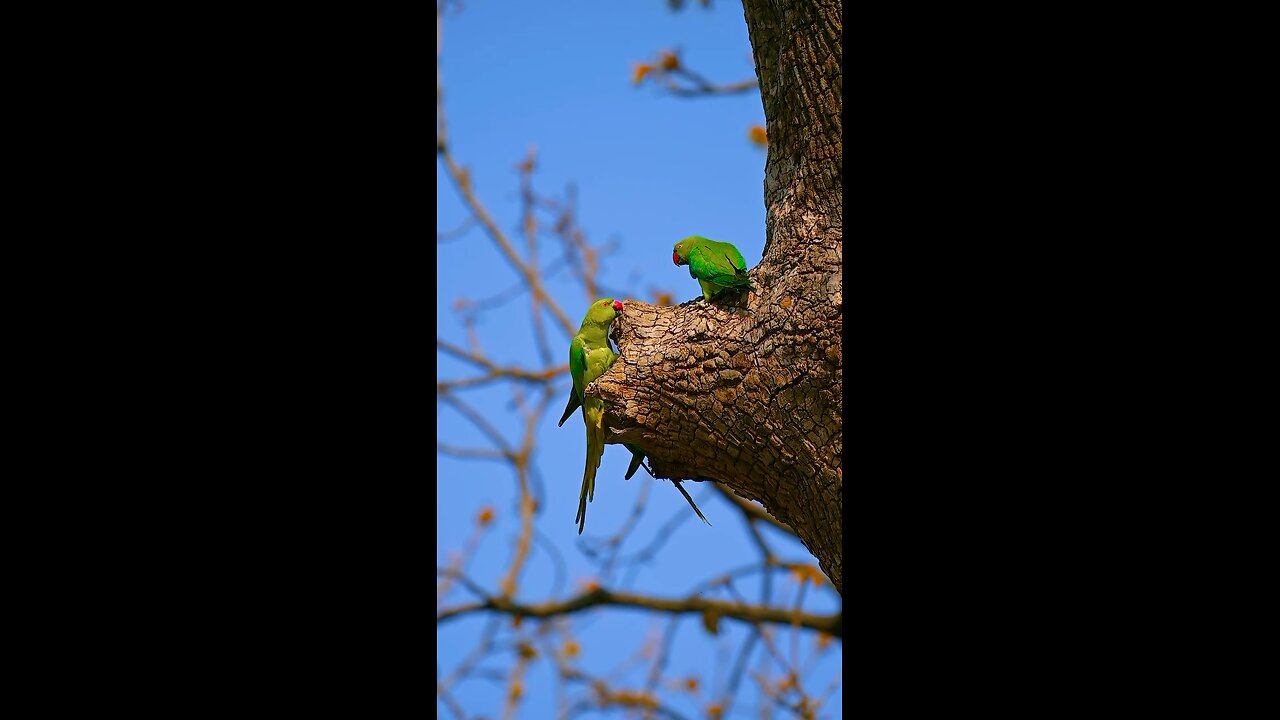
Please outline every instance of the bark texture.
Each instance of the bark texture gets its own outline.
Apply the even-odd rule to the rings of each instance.
[[[745,0],[744,6],[767,123],[769,150],[765,173],[766,237],[762,261],[750,271],[761,292],[675,306],[656,306],[628,299],[612,330],[622,357],[588,391],[605,399],[608,443],[637,442],[647,450],[655,475],[671,478],[714,478],[746,498],[760,501],[774,517],[792,527],[842,594],[842,387],[841,372],[842,288],[841,1]],[[689,278],[691,294],[697,292],[697,282]]]

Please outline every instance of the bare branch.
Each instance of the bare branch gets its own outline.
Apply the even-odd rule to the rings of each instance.
[[[525,281],[538,299],[553,313],[567,337],[573,335],[574,327],[569,318],[545,289],[539,276],[536,264],[530,265],[522,260],[510,241],[474,193],[469,172],[459,165],[449,148],[446,129],[446,115],[443,97],[443,86],[440,63],[443,5],[437,7],[437,153],[445,164],[449,177],[471,212],[481,223],[490,237],[502,251],[505,258]]]
[[[531,146],[524,161],[517,166],[520,176],[522,211],[522,226],[529,255],[528,264],[534,267],[538,266],[537,245],[538,225],[535,210],[537,204],[532,185],[532,176],[536,163],[536,149]],[[551,363],[545,331],[543,326],[539,300],[537,294],[531,294],[530,298],[535,342],[540,357],[545,365]]]
[[[451,686],[463,678],[486,656],[494,649],[494,638],[501,622],[500,616],[493,616],[482,631],[480,641],[475,648],[440,684],[447,688]]]
[[[535,542],[539,542],[551,558],[555,569],[550,597],[557,597],[563,589],[566,575],[565,564],[558,550],[545,534],[535,530],[534,535]]]
[[[714,83],[685,65],[678,51],[662,50],[656,60],[649,62],[636,63],[632,82],[638,84],[649,78],[654,84],[679,97],[691,97],[740,94],[759,90],[758,80],[753,77],[730,83]]]
[[[755,619],[748,619],[747,622],[752,622],[770,654],[778,663],[780,668],[789,669],[788,665],[781,653],[773,642],[770,629],[763,627],[763,621]],[[728,592],[734,596],[739,604],[746,604],[748,603],[731,581],[722,585]],[[794,615],[790,614],[790,618],[794,623]]]
[[[476,221],[474,217],[468,217],[462,224],[452,230],[441,233],[437,233],[437,243],[439,244],[451,242],[465,236],[466,232],[475,226]]]
[[[437,687],[438,696],[442,699],[450,710],[460,720],[466,720],[466,713],[452,696],[444,685],[438,682]]]
[[[512,564],[500,584],[501,591],[506,598],[515,594],[519,574],[529,553],[532,542],[535,503],[529,486],[529,462],[534,441],[534,432],[537,421],[542,415],[551,397],[549,386],[544,392],[538,406],[526,414],[526,427],[521,449],[513,456],[513,462],[516,467],[520,497],[521,532],[517,539]]]
[[[667,663],[671,646],[673,642],[676,630],[682,618],[679,614],[674,614],[669,621],[661,643],[660,648],[652,668],[646,684],[646,691],[653,692],[656,688]]]
[[[644,608],[657,611],[678,613],[695,612],[707,612],[748,623],[773,623],[790,626],[795,619],[791,608],[769,607],[738,602],[728,602],[697,596],[675,599],[646,596],[597,588],[560,602],[548,602],[533,604],[518,603],[506,598],[492,597],[483,602],[464,605],[445,610],[437,615],[437,624],[479,611],[491,611],[537,618],[546,618],[575,613],[591,608],[606,606]],[[824,615],[801,613],[799,621],[801,626],[824,632],[835,637],[842,637],[842,617],[839,613]]]
[[[594,559],[604,555],[600,571],[601,578],[607,582],[611,579],[611,574],[621,548],[621,544],[630,534],[643,512],[651,487],[650,483],[643,483],[631,512],[615,534],[603,540],[594,539],[578,541],[579,548],[588,557]]]
[[[445,576],[457,580],[465,587],[480,598],[485,598],[489,595],[473,581],[460,571],[448,568],[437,568],[436,572],[437,576]]]
[[[547,382],[568,372],[569,368],[567,364],[537,370],[533,370],[511,366],[499,366],[481,354],[465,350],[447,341],[437,338],[437,348],[452,356],[469,362],[487,371],[488,375],[473,379],[469,382],[459,381],[443,381],[445,385],[458,385],[475,384],[479,380],[489,380],[503,378],[511,378],[534,382]]]
[[[511,448],[499,432],[480,414],[476,410],[455,397],[450,393],[438,387],[437,398],[444,401],[469,420],[488,437],[493,441],[498,448],[508,455],[512,454]]]
[[[484,459],[507,460],[510,458],[509,454],[501,451],[488,448],[472,448],[456,446],[448,443],[437,442],[437,451],[451,456],[466,459]]]
[[[665,88],[674,95],[681,97],[692,97],[712,95],[730,95],[758,91],[759,87],[756,78],[751,78],[732,83],[718,84],[710,82],[701,76],[684,68],[680,68],[672,72],[692,82],[692,86],[681,86],[670,84]]]
[[[723,713],[727,716],[736,696],[742,678],[745,674],[745,667],[752,651],[760,638],[759,633],[753,633],[743,645],[738,658],[730,675],[729,685],[723,697]]]
[[[489,235],[503,252],[504,257],[523,278],[540,301],[546,305],[559,322],[567,336],[572,336],[574,330],[571,322],[559,305],[545,289],[535,267],[531,267],[522,260],[509,240],[473,192],[469,172],[457,164],[452,155],[447,149],[442,147],[439,152],[447,167],[450,178],[470,209],[480,221]],[[442,102],[439,106],[438,116],[444,118]]]

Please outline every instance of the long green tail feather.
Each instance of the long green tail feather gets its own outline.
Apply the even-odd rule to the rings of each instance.
[[[604,444],[603,417],[603,407],[590,407],[584,406],[583,412],[587,433],[587,452],[583,478],[580,494],[580,503],[577,516],[575,520],[579,525],[579,535],[583,532],[585,522],[586,506],[588,502],[593,502],[594,494],[595,476],[602,457]]]
[[[709,526],[711,525],[696,505],[689,493],[685,490],[681,484],[681,481],[673,480],[672,482],[681,493],[691,506],[700,519]]]

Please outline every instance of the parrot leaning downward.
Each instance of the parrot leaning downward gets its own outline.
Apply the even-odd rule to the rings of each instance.
[[[675,244],[673,251],[673,261],[677,266],[688,265],[691,277],[698,280],[703,292],[703,299],[710,300],[712,296],[727,288],[758,290],[748,274],[745,260],[741,253],[734,245],[694,235],[687,237]]]
[[[606,372],[618,356],[608,343],[608,327],[623,307],[622,302],[609,298],[602,298],[592,303],[577,333],[571,340],[569,352],[569,363],[573,384],[572,395],[560,424],[573,412],[576,403],[581,405],[587,436],[587,450],[578,511],[575,521],[579,524],[579,534],[583,532],[587,502],[593,501],[595,477],[604,450],[603,399],[584,396],[586,388]]]
[[[558,423],[558,427],[562,427],[565,422],[582,404],[582,397],[577,376],[574,374],[574,386],[570,388],[569,396],[563,413]],[[629,480],[639,466],[645,456],[644,451],[637,446],[630,444],[625,444],[626,448],[632,452],[633,456],[625,479]],[[619,355],[609,347],[612,357],[606,366],[606,370]],[[571,340],[571,375],[573,375],[572,361],[573,345]],[[581,386],[583,390],[592,381],[586,380]]]
[[[595,473],[603,453],[603,402],[597,398],[585,399],[585,389],[608,370],[619,355],[608,343],[608,329],[617,312],[623,311],[622,302],[603,297],[592,304],[577,333],[570,341],[570,368],[573,384],[566,406],[558,425],[562,425],[579,407],[583,407],[583,416],[587,429],[588,446],[578,514],[574,521],[579,523],[579,535],[584,531],[586,503],[593,500]],[[625,447],[633,453],[625,478],[629,480],[641,465],[645,455],[643,448],[626,442]],[[701,519],[709,524],[686,491],[675,481],[676,486]]]

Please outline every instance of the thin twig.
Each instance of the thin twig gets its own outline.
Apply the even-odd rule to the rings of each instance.
[[[437,442],[437,452],[463,459],[480,459],[509,460],[510,456],[504,452],[490,448],[471,448],[452,445],[447,443]]]
[[[466,219],[463,223],[456,228],[442,233],[437,233],[437,242],[440,244],[451,242],[465,236],[466,232],[475,226],[476,220],[472,215]]]
[[[730,675],[729,685],[723,697],[723,716],[728,716],[736,696],[742,678],[745,674],[745,667],[751,653],[759,639],[759,633],[751,633],[741,648],[738,658]]]
[[[507,442],[497,430],[481,415],[474,409],[448,392],[438,390],[437,398],[445,402],[469,420],[488,437],[500,450],[509,455],[514,454]]]

